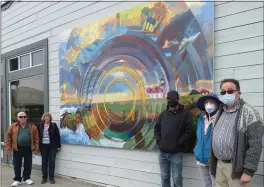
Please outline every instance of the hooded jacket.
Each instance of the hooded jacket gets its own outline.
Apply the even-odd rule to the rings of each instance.
[[[154,130],[156,141],[157,144],[160,151],[167,153],[174,153],[183,152],[184,150],[184,145],[192,135],[192,124],[191,115],[185,110],[183,105],[179,104],[178,105],[177,109],[173,112],[169,111],[169,107],[167,105],[167,109],[161,113],[155,126]]]

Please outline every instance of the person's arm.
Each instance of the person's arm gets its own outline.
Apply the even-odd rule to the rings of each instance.
[[[12,150],[12,138],[13,134],[12,130],[12,126],[11,125],[8,129],[8,131],[6,135],[5,142],[5,146],[6,152],[7,152],[9,156],[11,156]]]
[[[190,113],[186,111],[186,113],[184,119],[184,124],[185,126],[183,134],[179,140],[178,139],[178,144],[181,145],[182,145],[188,140],[191,138],[193,130],[192,129],[192,120],[191,115]]]
[[[39,137],[39,139],[43,138],[39,136],[41,136],[40,130],[41,132],[40,128],[41,130],[41,123],[36,125],[35,125],[37,129]]]
[[[37,128],[39,132],[40,130],[41,123],[34,126],[38,127]]]
[[[156,124],[154,128],[154,132],[156,140],[156,142],[158,145],[161,139],[161,119],[162,113],[161,113]]]
[[[252,177],[257,170],[258,168],[259,161],[261,156],[262,148],[262,141],[264,130],[263,122],[260,120],[257,121],[251,124],[247,127],[247,140],[248,148],[246,151],[245,160],[244,158],[243,173],[244,173]]]
[[[58,127],[56,123],[53,123],[53,124],[55,128],[55,135],[57,146],[60,150],[61,146],[60,133]]]
[[[33,153],[35,154],[39,153],[39,133],[38,129],[35,125],[32,125],[33,127],[34,134],[33,132],[34,136],[34,144]]]

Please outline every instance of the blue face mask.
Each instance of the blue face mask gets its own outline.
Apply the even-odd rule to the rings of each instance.
[[[221,96],[220,100],[226,105],[234,105],[236,100],[235,93],[231,94],[226,94],[222,96]]]

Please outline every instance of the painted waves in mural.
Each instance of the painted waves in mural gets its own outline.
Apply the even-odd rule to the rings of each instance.
[[[166,107],[166,93],[170,90],[174,89],[180,92],[181,96],[180,102],[185,105],[189,105],[198,99],[202,94],[213,90],[213,38],[214,4],[202,2],[149,2],[73,29],[62,33],[59,46],[60,72],[60,81],[61,141],[65,144],[73,144],[147,150],[155,149],[154,127],[159,115]],[[195,115],[194,117],[194,129],[195,127]]]

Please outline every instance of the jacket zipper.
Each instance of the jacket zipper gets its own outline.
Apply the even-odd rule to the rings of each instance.
[[[204,147],[203,149],[204,145],[204,141],[205,137],[204,132],[204,126],[202,129],[202,136],[203,134],[202,139],[203,137],[202,144],[202,164],[204,161]]]

